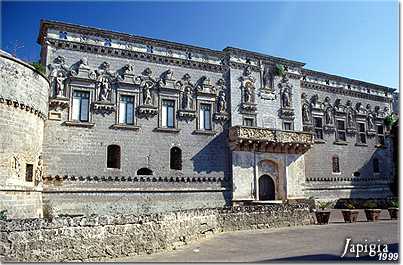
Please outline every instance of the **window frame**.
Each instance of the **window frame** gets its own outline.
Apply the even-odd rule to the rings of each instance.
[[[75,123],[77,123],[88,124],[92,122],[92,115],[91,106],[93,102],[94,94],[93,90],[91,88],[85,87],[72,86],[70,90],[70,105],[69,110],[68,121]],[[74,93],[77,92],[81,92],[88,93],[89,96],[88,101],[88,119],[87,121],[77,120],[73,118],[74,100]],[[80,106],[79,114],[81,117],[81,103]]]
[[[322,116],[312,116],[313,124],[314,134],[315,140],[323,141],[324,139],[324,122],[323,124],[324,117]],[[320,119],[321,126],[319,127],[316,126],[316,119]],[[316,135],[317,135],[317,131],[320,131],[322,137],[321,138],[317,138]]]
[[[243,126],[252,127],[256,127],[255,122],[255,118],[253,117],[243,117],[243,118],[242,122]],[[251,121],[251,124],[253,125],[247,125],[246,122],[247,120]]]
[[[203,100],[199,100],[197,103],[197,112],[196,127],[198,131],[208,132],[212,132],[214,131],[213,112],[215,108],[214,107],[214,102]],[[208,104],[210,111],[209,119],[210,125],[210,129],[205,129],[203,125],[203,129],[200,125],[201,121],[200,113],[201,115],[201,108],[203,105],[207,106]],[[204,111],[203,114],[203,120],[205,120],[204,117]]]
[[[341,174],[340,165],[340,160],[339,156],[335,155],[334,154],[331,158],[332,174]],[[333,170],[335,169],[335,161],[337,161],[337,171]]]
[[[357,144],[363,145],[367,145],[368,141],[367,143],[366,127],[366,123],[361,121],[357,121]],[[362,136],[364,136],[365,142],[362,142],[361,139]],[[363,125],[363,131],[361,131],[360,125]]]
[[[376,128],[376,141],[377,145],[382,146],[386,145],[385,144],[385,126],[381,124],[375,124]],[[378,127],[382,127],[382,134],[380,134],[378,129],[380,128]],[[382,140],[383,139],[382,141],[379,140],[381,136]]]
[[[177,95],[173,96],[163,95],[162,96],[160,92],[159,99],[159,104],[158,123],[158,128],[164,130],[170,130],[174,131],[178,130],[178,122],[177,115],[179,99]],[[164,101],[171,101],[174,103],[173,110],[173,127],[163,126],[163,115]]]
[[[137,110],[136,112],[137,104],[137,96],[134,94],[118,92],[117,95],[117,115],[116,124],[120,125],[129,126],[136,126],[137,124]],[[127,102],[125,105],[126,110],[125,111],[125,122],[123,123],[122,124],[120,120],[121,118],[121,108],[122,97],[129,97],[133,98],[133,123],[127,123]]]
[[[294,125],[292,121],[283,121],[282,126],[282,130],[287,131],[293,131],[294,129]],[[286,124],[289,124],[290,125],[290,129],[288,130],[284,127],[286,127]]]
[[[346,121],[343,119],[336,119],[335,122],[335,138],[336,142],[347,142],[346,125]],[[343,122],[344,126],[343,125],[344,129],[339,129],[339,122]],[[344,134],[344,140],[339,137],[339,134],[342,133]]]
[[[109,170],[121,170],[122,168],[121,162],[122,160],[122,149],[120,145],[114,144],[109,144],[111,145],[107,145],[106,150],[106,168]],[[119,156],[117,161],[118,167],[109,167],[109,154],[110,156],[109,149],[111,147],[118,147],[118,154]]]
[[[172,146],[169,151],[170,169],[170,170],[181,171],[183,168],[183,155],[182,157],[183,152],[181,148],[177,146]],[[173,150],[179,150],[178,155],[180,157],[176,157],[176,159],[173,159],[173,153],[172,155]]]

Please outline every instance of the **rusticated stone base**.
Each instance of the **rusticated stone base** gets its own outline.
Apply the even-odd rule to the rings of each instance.
[[[166,251],[218,232],[278,227],[310,224],[309,208],[302,204],[283,205],[252,206],[181,211],[140,216],[130,215],[79,217],[70,217],[56,218],[50,221],[43,219],[9,220],[0,222],[0,260],[5,261],[28,261],[32,262],[41,261],[53,262],[70,261],[99,261],[105,259]]]

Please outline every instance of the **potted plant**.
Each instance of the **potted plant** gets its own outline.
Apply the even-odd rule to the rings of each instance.
[[[347,202],[343,205],[347,208],[345,209],[343,209],[342,212],[344,220],[347,223],[351,223],[356,222],[358,217],[359,211],[357,210],[356,209],[355,205],[351,202]]]
[[[395,199],[391,201],[389,205],[390,205],[388,209],[389,214],[392,220],[396,220],[398,218],[399,206],[399,201],[396,199]]]
[[[328,224],[330,216],[330,210],[328,210],[332,204],[331,200],[326,202],[324,201],[320,202],[318,202],[318,208],[321,210],[317,210],[316,209],[315,214],[317,221],[318,224]]]
[[[375,221],[379,220],[381,209],[379,209],[377,204],[375,201],[371,200],[367,201],[366,201],[363,206],[364,206],[365,210],[366,217],[368,221]]]

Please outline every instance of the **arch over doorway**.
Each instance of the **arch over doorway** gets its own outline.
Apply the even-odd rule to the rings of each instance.
[[[273,180],[270,176],[266,174],[259,177],[259,199],[260,201],[275,200],[275,184]]]

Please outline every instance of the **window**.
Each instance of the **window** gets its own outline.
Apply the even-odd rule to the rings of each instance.
[[[373,161],[373,172],[375,173],[379,173],[380,171],[379,166],[379,162],[378,158],[374,158]]]
[[[26,164],[26,181],[32,182],[33,180],[33,164]]]
[[[137,171],[137,175],[153,175],[152,169],[151,171],[149,168],[142,168]]]
[[[290,122],[284,122],[283,125],[283,130],[288,130],[288,131],[292,130],[292,123]]]
[[[314,126],[315,138],[318,139],[323,139],[323,129],[322,118],[320,117],[314,117]]]
[[[252,118],[244,118],[243,120],[243,124],[244,126],[248,126],[253,127],[254,125],[254,119]]]
[[[353,173],[354,178],[355,177],[359,177],[361,175],[360,172],[357,171]]]
[[[83,122],[88,122],[89,120],[89,102],[90,94],[89,92],[81,91],[74,91],[73,94],[73,99],[72,116],[72,120]]]
[[[200,104],[199,123],[199,128],[202,130],[211,130],[211,105],[209,104]]]
[[[59,38],[62,39],[67,39],[67,32],[61,31],[59,33]]]
[[[132,96],[126,96],[122,95],[120,98],[119,109],[119,123],[122,124],[133,125],[134,123],[135,110],[134,109],[134,97]]]
[[[341,141],[346,141],[346,136],[345,125],[345,121],[341,120],[337,120],[337,127],[336,136],[336,140]]]
[[[384,133],[384,126],[382,125],[377,125],[377,143],[380,145],[384,145],[385,140]]]
[[[332,167],[333,173],[340,173],[339,158],[338,156],[333,156],[332,159]]]
[[[181,170],[182,168],[182,153],[181,149],[177,147],[172,147],[170,151],[170,168],[176,170]]]
[[[172,100],[163,100],[162,103],[162,127],[169,128],[174,128],[174,114],[175,102]]]
[[[358,127],[358,143],[362,144],[366,144],[366,138],[365,127],[365,123],[357,123]]]
[[[120,161],[121,153],[120,146],[116,145],[109,145],[107,148],[107,168],[112,168],[119,169],[120,167]]]

